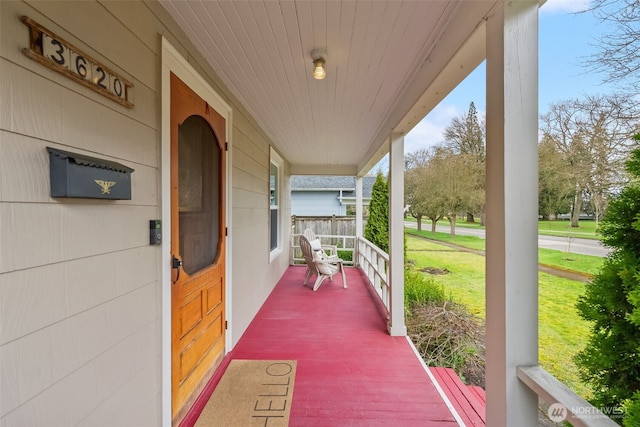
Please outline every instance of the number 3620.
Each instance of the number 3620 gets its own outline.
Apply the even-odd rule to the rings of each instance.
[[[73,73],[120,98],[126,99],[126,91],[125,86],[119,78],[107,72],[99,65],[94,63],[80,54],[76,53],[62,42],[44,33],[42,39],[43,56],[51,60],[55,63],[69,70]]]

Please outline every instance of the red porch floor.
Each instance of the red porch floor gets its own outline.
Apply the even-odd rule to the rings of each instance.
[[[228,355],[206,391],[182,424],[187,427],[193,424],[225,368],[232,359],[271,359],[298,360],[290,420],[290,426],[422,426],[450,426],[459,425],[454,415],[434,384],[405,337],[390,337],[386,331],[385,322],[358,269],[346,268],[348,289],[343,289],[339,275],[333,282],[326,281],[316,293],[302,284],[306,267],[293,266],[287,270],[232,352]]]

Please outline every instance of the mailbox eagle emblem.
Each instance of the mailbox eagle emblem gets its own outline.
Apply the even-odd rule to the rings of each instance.
[[[116,183],[115,181],[94,180],[101,188],[101,194],[110,194],[110,188],[117,184]]]

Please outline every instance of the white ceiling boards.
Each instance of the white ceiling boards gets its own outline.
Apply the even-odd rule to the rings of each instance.
[[[164,6],[206,58],[222,80],[253,116],[291,164],[293,173],[357,174],[379,152],[392,130],[402,122],[410,111],[424,111],[421,118],[447,94],[436,90],[428,101],[423,96],[475,31],[483,25],[484,18],[495,5],[493,1],[195,1],[185,2],[162,1]],[[312,77],[313,64],[311,54],[314,49],[327,49],[326,78],[318,81]],[[454,86],[482,61],[484,53],[476,50],[466,58],[458,58],[463,76],[455,79]],[[424,104],[424,108],[415,109],[418,101]]]

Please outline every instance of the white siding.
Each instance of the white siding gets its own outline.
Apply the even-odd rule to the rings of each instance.
[[[284,232],[282,239],[284,252],[269,265],[269,141],[262,133],[249,124],[245,115],[234,115],[233,176],[233,220],[231,235],[233,240],[232,259],[237,260],[233,273],[233,303],[232,310],[234,317],[231,326],[235,344],[248,325],[283,272],[288,266],[289,259],[290,221],[291,210],[288,183],[288,170],[285,164],[285,179],[281,181],[282,212],[280,229]]]
[[[268,218],[268,140],[218,80],[160,5],[153,2],[16,2],[0,1],[0,427],[18,426],[123,425],[154,426],[162,424],[162,357],[162,289],[171,285],[162,282],[161,249],[148,244],[148,220],[162,217],[161,202],[169,190],[161,188],[160,73],[161,34],[166,36],[234,110],[231,146],[232,219],[230,233],[233,318],[229,319],[235,343],[288,265],[288,246],[280,258],[269,265]],[[132,110],[127,109],[24,56],[21,50],[28,46],[28,29],[19,19],[25,14],[134,82]],[[48,146],[117,161],[132,168],[132,201],[110,201],[49,198]],[[290,200],[286,196],[282,206],[285,219],[290,215]],[[290,230],[285,220],[283,240],[288,243]],[[166,239],[170,224],[164,224]]]

